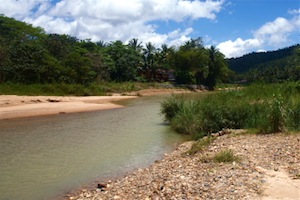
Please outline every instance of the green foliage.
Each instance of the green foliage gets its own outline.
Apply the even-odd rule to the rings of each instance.
[[[296,59],[299,67],[299,51],[300,45],[298,44],[293,46],[275,51],[250,53],[238,58],[232,58],[228,60],[229,64],[229,68],[233,70],[238,73],[243,73],[247,72],[252,69],[266,68],[270,66],[271,67],[279,67],[281,68],[288,65],[287,64],[294,59]],[[283,61],[282,59],[288,59]]]
[[[178,48],[170,47],[164,44],[159,48],[150,42],[144,45],[136,39],[132,39],[127,45],[120,41],[114,41],[108,44],[102,41],[94,43],[90,39],[80,40],[75,37],[69,35],[51,34],[46,34],[43,29],[0,15],[0,83],[8,82],[27,84],[78,84],[86,87],[91,84],[106,81],[122,82],[141,81],[145,82],[174,80],[174,74],[178,83],[195,84],[207,84],[211,90],[213,89],[218,80],[226,81],[225,74],[230,74],[223,55],[218,50],[213,47],[209,49],[204,48],[201,38],[192,39]]]
[[[179,51],[175,52],[175,59],[176,78],[176,82],[183,84],[199,84],[208,86],[209,90],[214,90],[215,87],[218,81],[229,81],[225,79],[233,73],[228,68],[225,59],[224,55],[217,50],[213,45],[208,49],[204,48],[200,38],[197,40],[193,40],[189,41],[179,49]]]
[[[224,163],[228,163],[237,162],[241,159],[239,157],[234,155],[233,151],[230,149],[226,149],[224,150],[223,150],[217,153],[213,158],[214,161],[221,163],[223,162]]]
[[[136,91],[152,87],[158,88],[162,87],[158,84],[146,83],[127,82],[123,83],[109,82],[94,83],[85,86],[80,84],[59,84],[55,83],[49,84],[29,84],[11,83],[7,82],[9,83],[4,83],[0,84],[0,95],[8,94],[15,95],[43,95],[64,96],[68,95],[77,96],[94,96],[109,95],[113,93],[124,93],[129,92]]]
[[[219,131],[225,128],[256,128],[261,133],[269,133],[280,132],[288,130],[300,130],[299,122],[300,110],[300,98],[299,83],[288,83],[282,84],[263,85],[263,84],[249,86],[240,90],[224,91],[215,92],[205,97],[202,94],[199,98],[185,99],[179,96],[174,96],[164,101],[162,108],[162,113],[170,123],[174,129],[181,133],[195,135],[208,135],[211,133]]]
[[[161,104],[161,112],[164,116],[164,120],[167,121],[171,122],[172,120],[178,113],[182,108],[184,103],[184,99],[182,97],[180,98],[177,96],[171,95],[173,96],[169,98],[164,100]]]
[[[238,58],[232,58],[228,60],[229,68],[240,74],[238,79],[242,80],[246,80],[249,82],[254,82],[261,81],[265,82],[270,83],[289,81],[298,81],[300,78],[300,45],[299,44],[275,51],[256,53],[247,54],[242,57]]]
[[[198,102],[194,101],[186,100],[181,104],[181,106],[172,120],[171,126],[177,131],[184,134],[191,134],[192,136],[197,137],[196,135],[202,131],[202,118],[200,115],[198,107],[199,107]]]

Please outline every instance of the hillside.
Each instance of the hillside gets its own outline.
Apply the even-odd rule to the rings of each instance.
[[[298,43],[297,45],[291,46],[286,48],[273,51],[254,53],[247,54],[241,57],[237,58],[232,58],[228,60],[229,66],[230,69],[240,74],[245,73],[251,70],[257,69],[259,70],[263,70],[270,67],[275,68],[283,69],[287,67],[290,68],[297,67],[295,66],[300,66],[300,46]]]

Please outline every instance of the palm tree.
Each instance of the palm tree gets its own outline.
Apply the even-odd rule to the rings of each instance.
[[[148,42],[143,50],[144,60],[144,68],[146,72],[150,72],[150,78],[153,80],[155,80],[156,76],[156,68],[155,57],[157,50],[155,46],[150,42]]]
[[[129,41],[128,46],[132,48],[133,48],[134,51],[138,53],[140,53],[142,49],[142,42],[138,42],[138,39],[134,38],[133,39]]]
[[[181,45],[181,50],[188,51],[194,49],[199,49],[203,48],[203,43],[202,38],[198,37],[200,38],[192,39],[191,39],[185,42],[185,43],[182,47]]]
[[[209,50],[208,50],[210,62],[209,63],[209,68],[208,75],[206,81],[206,85],[208,86],[209,90],[214,90],[214,88],[220,75],[221,71],[222,68],[226,67],[224,56],[216,47],[212,46],[211,46]]]
[[[100,48],[104,48],[108,46],[109,45],[105,42],[101,40],[97,42],[96,41],[96,45],[100,47]]]

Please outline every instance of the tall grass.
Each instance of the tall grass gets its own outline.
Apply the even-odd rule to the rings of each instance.
[[[136,91],[147,88],[158,88],[161,86],[156,83],[150,83],[128,82],[123,83],[109,82],[103,82],[99,83],[94,83],[86,86],[77,84],[56,84],[58,83],[50,84],[30,84],[8,83],[4,83],[0,84],[0,95],[5,95],[3,94],[10,95],[8,94],[15,95],[45,95],[64,96],[68,95],[83,96],[90,96],[95,95],[99,96],[114,93],[124,93],[129,92]]]
[[[239,90],[223,91],[219,91],[205,97],[202,95],[198,98],[193,97],[192,99],[182,98],[182,96],[173,96],[162,102],[162,107],[161,112],[170,123],[173,128],[179,132],[187,134],[198,135],[209,135],[210,133],[218,131],[224,128],[255,128],[261,133],[269,133],[280,132],[290,130],[300,130],[300,82],[296,83],[275,84],[256,84]]]

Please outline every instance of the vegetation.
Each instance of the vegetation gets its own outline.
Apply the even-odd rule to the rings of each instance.
[[[257,84],[238,90],[223,91],[215,92],[205,96],[200,94],[200,96],[191,98],[184,96],[173,96],[163,101],[161,105],[161,113],[165,116],[165,120],[169,121],[172,127],[178,132],[198,136],[204,136],[221,130],[225,128],[255,128],[260,133],[269,133],[280,132],[290,130],[300,130],[299,120],[300,116],[300,82],[292,82],[294,83],[276,84]]]
[[[226,163],[230,163],[239,161],[240,159],[239,157],[234,155],[233,151],[230,149],[226,149],[224,150],[223,150],[217,153],[213,158],[214,161],[221,163],[221,162]]]
[[[26,84],[26,85],[19,83],[13,83],[7,82],[9,83],[4,83],[0,84],[0,95],[8,94],[13,95],[45,95],[60,96],[64,95],[87,96],[95,96],[108,95],[114,93],[126,93],[128,92],[137,91],[148,88],[164,88],[166,85],[158,83],[152,82],[148,83],[132,82],[124,82],[120,83],[116,82],[109,82],[93,83],[86,86],[79,84],[59,84],[55,83],[49,84]]]
[[[251,53],[238,58],[232,58],[228,60],[229,68],[240,74],[235,79],[243,80],[248,82],[252,82],[261,81],[269,83],[289,81],[296,81],[300,79],[300,45],[299,44],[275,51],[255,53]]]
[[[191,146],[191,149],[186,152],[187,155],[192,155],[198,152],[201,152],[202,151],[212,143],[215,139],[215,137],[205,137],[201,139],[200,139]]]
[[[68,87],[71,85],[76,88],[87,90],[86,95],[102,92],[103,91],[97,91],[100,84],[106,85],[107,82],[116,82],[120,83],[129,82],[162,82],[172,80],[179,84],[200,84],[208,86],[209,89],[213,90],[217,82],[221,81],[226,82],[229,76],[232,72],[228,69],[224,55],[219,52],[215,47],[205,48],[200,38],[192,39],[179,47],[169,47],[165,44],[158,48],[153,44],[149,42],[144,45],[135,38],[131,40],[126,44],[121,41],[114,41],[107,43],[101,41],[93,42],[89,39],[81,40],[69,35],[51,34],[47,34],[43,29],[34,27],[28,24],[0,15],[0,84],[47,85],[46,88],[50,85],[64,85],[60,87]]]

